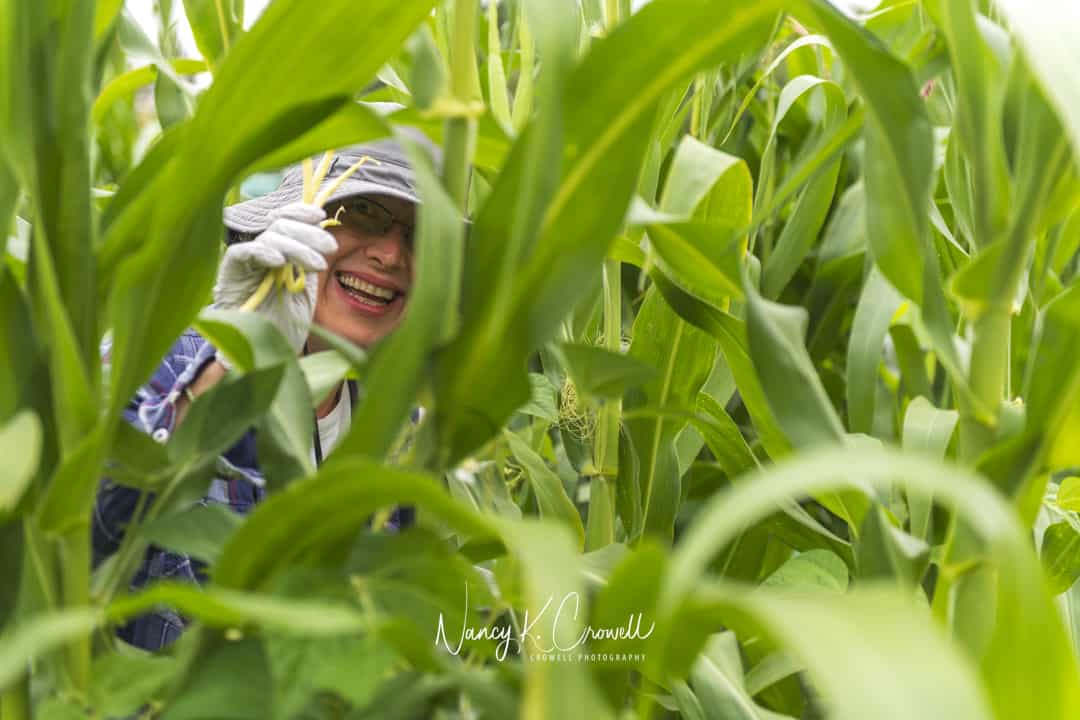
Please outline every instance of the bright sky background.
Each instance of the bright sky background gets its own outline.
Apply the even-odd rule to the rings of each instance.
[[[151,38],[156,38],[158,30],[157,21],[153,9],[155,0],[126,0],[126,6]],[[189,26],[183,18],[182,0],[174,0],[174,17],[181,19],[177,29],[181,47],[185,56],[198,56]],[[835,5],[848,11],[868,11],[880,4],[881,0],[830,0]],[[245,27],[249,27],[258,17],[271,0],[245,0]],[[649,0],[631,0],[636,9]],[[277,0],[283,2],[290,1],[310,2],[310,0]],[[360,2],[364,0],[353,0]]]
[[[158,29],[158,24],[154,8],[155,0],[126,0],[126,6],[148,35],[156,41]],[[181,47],[185,56],[199,56],[189,26],[183,13],[183,0],[174,0],[173,5],[174,21],[179,20],[177,28]],[[245,27],[250,27],[267,6],[271,0],[244,0],[244,11]]]

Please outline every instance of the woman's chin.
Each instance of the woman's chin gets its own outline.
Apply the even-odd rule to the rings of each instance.
[[[359,347],[366,349],[384,339],[398,323],[361,321],[354,321],[347,326],[333,331],[339,335],[346,338]],[[383,318],[382,320],[390,320],[390,318]]]

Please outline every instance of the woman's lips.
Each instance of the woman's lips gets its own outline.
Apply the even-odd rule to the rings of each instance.
[[[349,307],[362,314],[372,317],[381,317],[396,309],[404,299],[404,295],[399,293],[394,299],[387,303],[382,305],[364,301],[347,291],[335,274],[333,284],[336,291]]]
[[[350,277],[373,285],[379,288],[403,294],[406,291],[401,287],[400,283],[393,279],[361,271],[337,270],[337,274]]]

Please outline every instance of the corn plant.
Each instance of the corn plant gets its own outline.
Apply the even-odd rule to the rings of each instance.
[[[6,353],[0,374],[0,718],[346,718],[1062,718],[1080,717],[1080,266],[1080,14],[1068,0],[889,0],[859,15],[822,0],[653,0],[635,8],[624,0],[275,1],[251,24],[240,0],[184,0],[199,56],[183,57],[163,1],[161,36],[148,37],[118,0],[0,0],[0,328]],[[220,211],[265,174],[331,149],[385,136],[402,124],[420,128],[443,146],[442,167],[412,153],[421,194],[413,291],[402,327],[367,350],[317,329],[335,349],[298,360],[278,331],[249,313],[207,309],[223,233]],[[164,445],[136,431],[121,413],[179,334],[192,326],[236,361],[231,378],[195,401],[184,423]],[[269,497],[244,517],[199,503],[227,448],[255,426]],[[118,551],[94,568],[89,533],[98,481],[106,476],[144,492]],[[309,461],[311,407],[346,376],[364,386],[348,435],[317,470]],[[174,645],[151,655],[116,639],[116,626],[161,606],[195,621]],[[131,576],[151,543],[206,562],[206,586],[164,582],[130,591]],[[398,534],[380,530],[389,508],[415,506],[418,525]]]

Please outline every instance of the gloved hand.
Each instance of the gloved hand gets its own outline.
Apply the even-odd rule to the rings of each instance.
[[[333,236],[317,224],[326,218],[325,212],[316,205],[299,202],[284,206],[272,213],[270,226],[252,240],[233,244],[227,249],[221,263],[213,293],[216,307],[228,309],[240,308],[256,292],[267,273],[288,263],[296,264],[305,274],[304,289],[294,294],[275,282],[271,291],[255,310],[273,322],[288,339],[297,355],[307,339],[317,296],[317,273],[327,268],[326,255],[337,251],[337,243]],[[230,365],[219,353],[217,359],[229,369]]]

